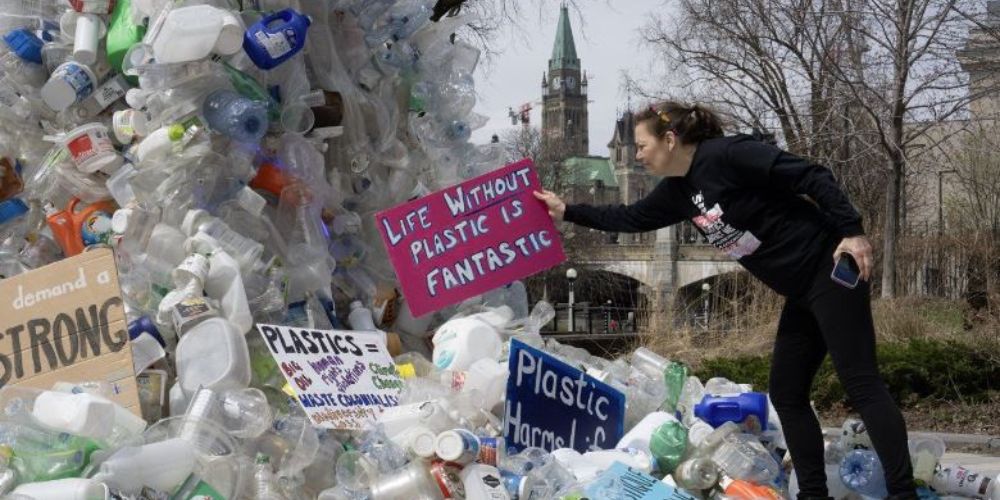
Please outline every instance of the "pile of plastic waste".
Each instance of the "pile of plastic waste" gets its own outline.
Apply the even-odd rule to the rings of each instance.
[[[621,359],[606,360],[541,337],[538,332],[555,314],[544,301],[531,308],[519,281],[438,313],[415,318],[403,300],[374,226],[373,213],[492,170],[504,164],[499,145],[473,146],[469,134],[486,121],[471,110],[476,102],[473,75],[480,52],[463,40],[461,27],[475,21],[452,0],[0,0],[0,277],[8,278],[96,248],[113,248],[138,376],[160,378],[163,389],[141,392],[141,417],[111,401],[118,388],[104,381],[56,383],[46,390],[9,385],[0,389],[0,493],[8,499],[441,499],[646,498],[641,492],[666,488],[678,498],[779,498],[795,491],[780,424],[765,394],[720,378],[701,382],[684,367],[642,348]],[[380,332],[405,383],[398,402],[365,431],[324,430],[311,423],[253,325],[265,323],[307,328]],[[588,450],[528,448],[508,454],[503,418],[511,338],[533,345],[621,391],[626,396],[625,435],[613,448]],[[847,422],[844,435],[828,447],[829,478],[833,495],[885,495],[880,466],[858,422]],[[1000,499],[1000,486],[959,466],[941,466],[943,444],[927,439],[911,444],[919,480],[941,494]],[[631,475],[616,479],[603,473],[619,462]]]

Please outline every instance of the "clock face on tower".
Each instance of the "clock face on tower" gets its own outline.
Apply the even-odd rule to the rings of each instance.
[[[552,80],[552,84],[553,88],[557,89],[561,88],[562,84],[562,78],[558,76],[554,76]]]
[[[565,82],[565,86],[567,90],[572,90],[576,88],[576,83],[575,78],[571,76],[572,77],[567,77]]]

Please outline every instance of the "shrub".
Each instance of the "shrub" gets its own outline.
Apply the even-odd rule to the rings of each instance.
[[[1000,363],[988,351],[951,340],[911,339],[906,342],[880,344],[878,348],[880,370],[891,394],[900,405],[906,406],[918,400],[928,398],[941,401],[980,402],[989,399],[991,391],[1000,391]],[[721,376],[737,382],[752,384],[756,390],[767,391],[771,355],[705,359],[694,373],[704,381],[712,377]],[[828,357],[818,370],[813,387],[813,400],[818,407],[827,408],[836,403],[845,401],[846,396]]]

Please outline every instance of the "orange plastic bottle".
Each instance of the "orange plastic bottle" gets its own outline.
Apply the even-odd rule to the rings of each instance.
[[[55,240],[60,246],[67,257],[81,254],[85,247],[91,245],[103,242],[102,238],[111,229],[99,226],[104,223],[110,223],[110,217],[116,209],[115,203],[110,200],[102,200],[91,204],[79,212],[75,210],[81,200],[73,197],[64,210],[54,211],[48,215],[47,220]]]

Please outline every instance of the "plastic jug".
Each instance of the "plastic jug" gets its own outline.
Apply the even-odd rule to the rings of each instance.
[[[20,495],[35,500],[105,500],[109,498],[109,492],[107,486],[93,479],[77,478],[58,479],[59,480],[22,484],[11,492],[14,497]]]
[[[81,211],[75,211],[81,200],[74,197],[64,210],[54,210],[48,216],[48,224],[56,241],[62,249],[66,256],[79,255],[88,246],[107,242],[111,234],[111,217],[116,208],[113,202],[109,200],[100,201],[89,205]]]
[[[243,47],[252,62],[261,69],[269,70],[279,65],[299,52],[305,45],[306,34],[311,22],[308,17],[292,9],[285,9],[266,16],[249,27],[244,34]]]
[[[450,320],[443,324],[434,335],[433,340],[434,347],[433,362],[441,370],[467,370],[471,364],[480,359],[487,358],[496,359],[502,350],[502,341],[496,329],[501,324],[512,316],[512,310],[508,307],[504,306],[488,313],[481,313]]]
[[[166,16],[161,26],[150,26],[154,38],[151,44],[155,61],[162,64],[192,62],[206,58],[213,53],[225,56],[233,55],[240,50],[244,30],[244,26],[240,19],[231,12],[208,5],[194,5],[172,9]]]
[[[210,318],[195,326],[181,338],[176,350],[176,361],[179,385],[186,394],[193,394],[200,387],[222,390],[227,389],[238,389],[247,387],[251,378],[249,352],[243,333],[233,324],[222,318]]]
[[[759,432],[767,427],[768,407],[767,394],[750,392],[732,396],[718,396],[706,395],[699,404],[694,407],[694,415],[715,427],[719,426],[728,421],[744,424],[744,428],[754,432]],[[755,419],[748,421],[749,417]]]
[[[195,455],[193,446],[188,440],[174,438],[137,447],[125,447],[118,450],[101,464],[98,475],[94,478],[115,485],[118,489],[136,490],[146,486],[159,491],[172,491],[186,479],[193,472],[195,465]]]

